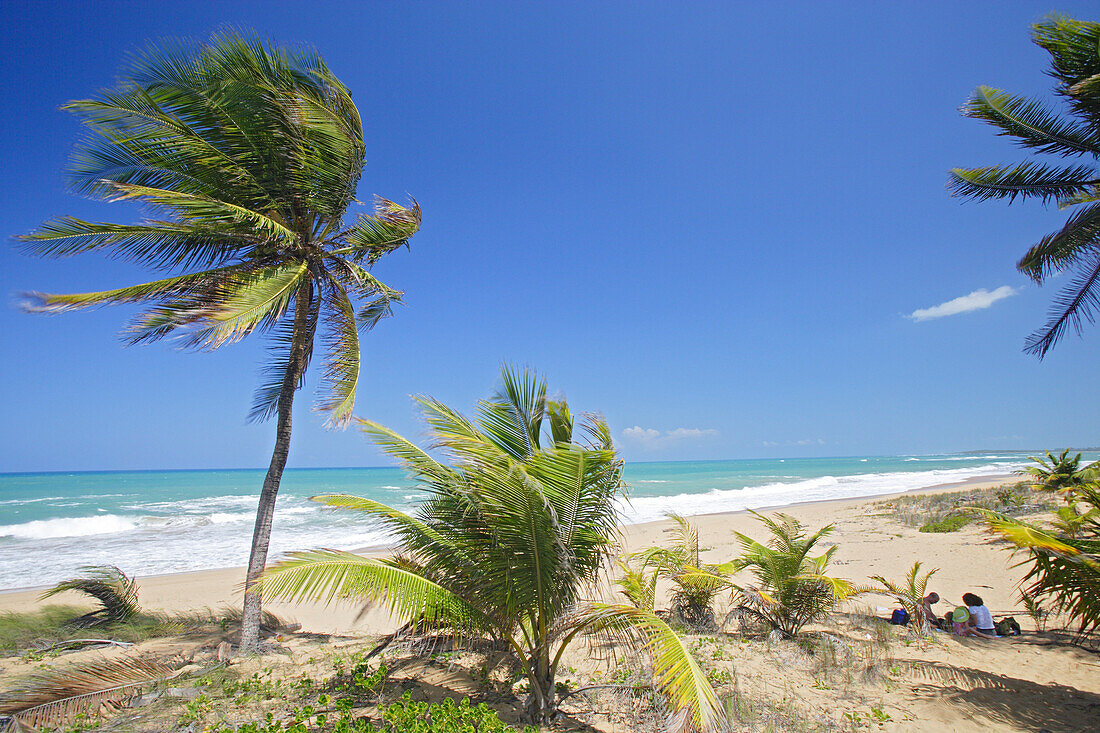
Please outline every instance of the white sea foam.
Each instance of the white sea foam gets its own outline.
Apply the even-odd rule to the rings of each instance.
[[[214,524],[221,524],[241,522],[254,518],[254,513],[243,512],[239,513],[229,513],[220,512],[209,515],[210,522]]]
[[[0,526],[0,537],[8,537],[20,539],[43,539],[111,534],[132,530],[138,526],[134,518],[109,514],[97,516],[74,518],[60,518],[30,521],[20,524]]]
[[[140,495],[127,495],[125,508],[105,502],[107,512],[90,500],[92,516],[34,520],[0,526],[0,587],[42,586],[74,575],[83,564],[116,564],[128,573],[144,575],[245,565],[252,533],[245,529],[254,518],[256,495],[234,495],[229,487],[214,496],[140,502]],[[659,519],[670,509],[686,515],[896,492],[983,475],[1008,473],[1023,464],[1019,456],[1004,460],[972,460],[967,468],[926,471],[825,476],[811,479],[783,474],[774,468],[770,476],[752,479],[767,484],[745,487],[734,466],[728,475],[716,471],[710,488],[698,474],[670,474],[667,479],[644,479],[630,482],[650,493],[661,492],[672,495],[639,497],[623,509],[623,521],[631,523]],[[272,535],[271,558],[288,551],[322,546],[348,550],[391,544],[393,537],[355,512],[333,512],[288,492],[279,499]],[[397,502],[409,507],[426,495],[409,491],[410,487],[389,496],[405,496]],[[73,497],[50,497],[42,501],[70,501]],[[34,512],[43,505],[35,500],[13,500],[35,503]],[[858,470],[853,463],[837,471]]]
[[[791,482],[777,482],[759,486],[727,489],[713,489],[706,492],[657,497],[638,497],[620,508],[620,517],[626,523],[639,523],[660,519],[670,512],[686,515],[724,512],[771,506],[782,506],[796,503],[862,497],[902,492],[934,485],[958,482],[982,475],[1006,474],[1016,469],[1019,465],[1002,463],[959,469],[940,469],[931,471],[878,473],[842,476],[827,476]]]
[[[41,498],[21,499],[0,500],[0,505],[21,505],[42,502],[63,500],[66,497],[39,497]]]

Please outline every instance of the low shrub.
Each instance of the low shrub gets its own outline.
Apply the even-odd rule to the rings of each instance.
[[[961,514],[954,514],[941,519],[928,522],[923,525],[919,528],[919,532],[932,533],[942,533],[955,532],[960,530],[971,522],[973,517]]]

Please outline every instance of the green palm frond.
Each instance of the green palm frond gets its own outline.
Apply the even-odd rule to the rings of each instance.
[[[1065,155],[1091,154],[1100,147],[1100,138],[1094,130],[1075,122],[1069,121],[1049,111],[1038,101],[1017,96],[983,85],[978,88],[968,102],[961,110],[965,116],[986,121],[999,128],[1000,134],[1014,137],[1024,147],[1034,148],[1038,152]]]
[[[319,402],[318,409],[329,414],[328,425],[332,427],[344,427],[351,421],[360,371],[360,353],[358,327],[353,306],[345,291],[336,284],[326,295],[326,311],[329,315],[329,332],[325,338],[326,368],[323,378],[326,398]]]
[[[25,310],[40,313],[59,313],[85,308],[174,298],[191,294],[197,291],[207,293],[230,280],[243,270],[239,265],[174,277],[106,291],[72,294],[26,293],[28,300],[24,305]],[[194,305],[189,303],[189,318],[196,318]]]
[[[1100,204],[1081,209],[1071,216],[1061,230],[1045,236],[1022,257],[1017,265],[1018,269],[1040,284],[1047,278],[1083,261],[1089,251],[1100,246]]]
[[[137,199],[167,210],[184,221],[203,223],[229,222],[247,224],[258,232],[273,238],[278,245],[285,246],[294,243],[299,238],[284,222],[234,203],[204,196],[182,192],[116,182],[114,186],[116,193],[113,200]]]
[[[137,583],[115,566],[86,566],[81,568],[81,576],[60,582],[40,595],[40,601],[63,592],[70,591],[84,594],[96,600],[103,607],[78,619],[78,624],[86,626],[127,620],[140,612]]]
[[[1043,201],[1063,199],[1092,189],[1100,183],[1100,172],[1090,166],[1082,165],[1062,167],[1033,162],[1007,166],[995,166],[967,169],[952,169],[948,188],[951,194],[980,200],[1007,198],[1011,202],[1018,197],[1039,199]]]
[[[1039,102],[983,86],[978,88],[962,110],[965,115],[991,123],[1001,135],[1008,135],[1036,153],[1089,158],[1088,163],[1057,167],[1036,160],[1007,166],[952,170],[948,187],[952,194],[979,200],[1029,198],[1058,201],[1060,208],[1085,205],[1084,209],[1072,215],[1059,231],[1046,236],[1022,257],[1017,268],[1039,284],[1055,273],[1070,271],[1074,275],[1071,283],[1057,294],[1045,325],[1028,336],[1023,350],[1042,359],[1071,327],[1080,335],[1084,322],[1092,323],[1100,303],[1100,214],[1096,205],[1100,198],[1100,171],[1094,163],[1100,155],[1100,60],[1097,52],[1100,24],[1054,15],[1033,25],[1033,40],[1050,54],[1050,73],[1057,81],[1056,92],[1068,106],[1067,115],[1054,111]]]
[[[1095,314],[1100,308],[1100,251],[1091,250],[1079,261],[1080,271],[1074,275],[1072,281],[1056,295],[1046,323],[1043,327],[1030,334],[1026,341],[1024,351],[1043,358],[1071,327],[1080,336],[1085,320],[1091,325],[1095,319]]]
[[[591,604],[583,613],[586,623],[596,632],[611,633],[631,641],[649,655],[655,676],[655,684],[665,697],[671,712],[670,730],[722,730],[727,721],[724,710],[703,670],[677,634],[663,621],[651,611],[627,605]]]
[[[34,729],[62,727],[72,722],[78,714],[97,710],[104,705],[121,705],[138,694],[150,684],[170,678],[177,673],[172,667],[157,660],[139,657],[117,657],[106,659],[93,659],[37,672],[24,679],[14,688],[0,694],[0,713],[9,715],[20,724]]]
[[[445,588],[390,561],[364,557],[351,553],[333,550],[288,553],[286,558],[268,569],[251,590],[269,597],[304,602],[331,602],[335,600],[350,600],[383,604],[396,617],[404,621],[422,620],[474,633],[491,628],[491,620],[466,601]]]
[[[62,217],[44,224],[31,233],[16,238],[23,243],[21,248],[29,254],[51,258],[60,258],[106,249],[113,257],[134,261],[157,268],[194,267],[212,267],[246,255],[250,250],[265,244],[249,231],[238,231],[239,227],[229,226],[219,222],[206,225],[168,221],[154,221],[133,225],[83,221],[72,217]]]
[[[296,291],[302,284],[307,275],[308,265],[304,262],[268,268],[241,278],[236,278],[225,284],[225,291],[219,301],[211,304],[202,314],[202,324],[209,324],[192,337],[192,344],[213,348],[240,340],[257,328],[269,328],[275,325],[287,311],[293,302]]]
[[[517,460],[522,460],[532,455],[539,447],[541,424],[547,408],[546,385],[532,372],[526,372],[520,375],[506,365],[502,369],[502,386],[491,399],[482,401],[478,406],[478,422],[481,428],[493,441],[496,445]]]
[[[357,261],[365,260],[371,265],[387,253],[407,244],[408,240],[419,230],[422,222],[422,213],[418,203],[411,199],[409,207],[404,207],[381,197],[375,197],[375,213],[369,216],[360,215],[353,226],[344,233],[344,238],[348,245],[347,249],[340,251]]]

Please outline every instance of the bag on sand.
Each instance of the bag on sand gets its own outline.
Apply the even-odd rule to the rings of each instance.
[[[1011,636],[1020,635],[1022,629],[1013,617],[1006,617],[995,623],[994,628],[996,632],[999,636]]]
[[[891,613],[890,623],[896,625],[907,625],[909,620],[909,615],[907,611],[903,609],[896,609]]]

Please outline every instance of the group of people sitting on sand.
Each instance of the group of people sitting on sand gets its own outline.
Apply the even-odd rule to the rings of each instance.
[[[922,618],[908,621],[912,622],[926,624],[930,627],[959,636],[991,639],[1009,635],[1018,635],[1021,629],[1015,619],[1007,617],[996,623],[981,597],[971,593],[965,593],[962,597],[963,604],[954,608],[949,607],[942,617],[938,616],[931,607],[942,600],[937,593],[931,592],[923,600],[921,610]]]

